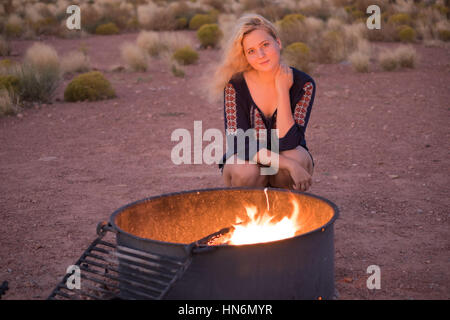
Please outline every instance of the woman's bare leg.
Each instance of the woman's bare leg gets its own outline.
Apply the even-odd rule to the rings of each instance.
[[[259,187],[263,187],[267,186],[268,182],[269,176],[260,174],[260,166],[257,164],[252,164],[247,161],[243,164],[236,163],[236,155],[234,155],[228,159],[224,166],[223,173],[224,181],[227,187],[233,187],[240,186]]]
[[[312,177],[313,171],[313,166],[311,157],[306,149],[300,146],[298,146],[294,149],[283,151],[279,154],[298,162]],[[280,188],[284,188],[293,189],[293,182],[288,171],[285,169],[280,169],[276,175],[269,176],[269,181],[271,186]]]

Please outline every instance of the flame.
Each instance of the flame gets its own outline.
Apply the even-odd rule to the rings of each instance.
[[[300,228],[300,225],[298,221],[299,211],[299,204],[294,200],[290,200],[294,208],[290,216],[291,217],[285,217],[281,220],[277,222],[273,222],[274,216],[271,216],[266,210],[262,215],[258,215],[258,209],[254,206],[245,206],[245,207],[249,221],[242,223],[238,217],[234,226],[233,224],[234,230],[230,236],[228,243],[232,245],[240,245],[256,243],[261,243],[274,241],[289,238],[294,236]]]

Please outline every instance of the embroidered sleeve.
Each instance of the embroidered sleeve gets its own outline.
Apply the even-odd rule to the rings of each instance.
[[[225,130],[227,142],[227,148],[226,159],[232,155],[237,153],[238,157],[247,161],[253,158],[254,154],[259,150],[259,145],[255,135],[249,130],[251,127],[249,111],[246,107],[243,98],[230,81],[224,89],[224,110]]]
[[[305,133],[307,125],[309,121],[311,111],[314,100],[315,94],[315,82],[311,79],[305,83],[302,90],[303,92],[302,96],[296,104],[293,112],[294,124],[289,130],[283,138],[279,139],[279,148],[280,152],[283,151],[293,149],[299,145],[306,145],[305,137]]]

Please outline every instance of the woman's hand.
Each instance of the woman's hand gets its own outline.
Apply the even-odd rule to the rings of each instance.
[[[282,63],[280,63],[280,64],[277,71],[275,75],[275,85],[278,93],[279,92],[289,92],[290,89],[293,84],[293,73],[292,69],[288,66]]]
[[[290,159],[286,168],[288,170],[292,180],[294,182],[293,189],[303,191],[307,191],[312,184],[312,179],[310,174],[296,161]]]

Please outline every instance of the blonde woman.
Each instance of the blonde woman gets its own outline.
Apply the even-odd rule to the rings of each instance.
[[[311,186],[314,163],[305,142],[305,133],[315,95],[315,84],[312,78],[304,72],[288,66],[281,61],[282,44],[272,23],[258,14],[245,14],[237,21],[234,31],[226,44],[222,61],[216,71],[214,79],[216,89],[223,91],[224,101],[225,131],[228,139],[234,139],[234,148],[227,151],[219,165],[225,182],[227,186],[277,187],[306,191]],[[261,166],[271,166],[260,153],[264,149],[259,142],[254,154],[249,149],[249,139],[245,140],[245,145],[237,146],[238,134],[252,128],[257,130],[267,130],[267,146],[264,151],[270,157],[270,129],[278,129],[279,160],[277,173],[272,175],[261,175]],[[238,163],[238,157],[246,162]]]

